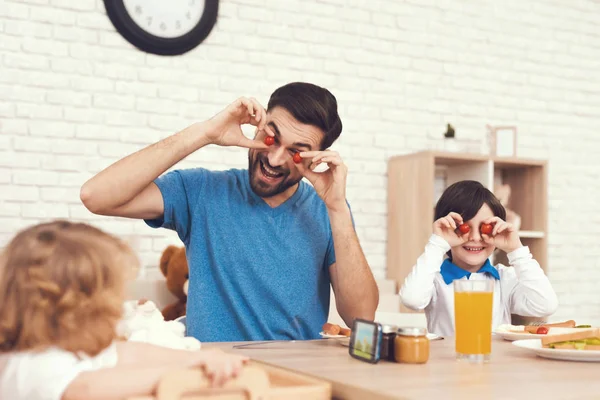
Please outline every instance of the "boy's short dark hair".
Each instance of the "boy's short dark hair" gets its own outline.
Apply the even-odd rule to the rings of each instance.
[[[473,218],[484,204],[488,204],[494,215],[504,220],[506,219],[506,211],[504,207],[495,195],[478,181],[468,180],[463,180],[450,185],[443,193],[436,205],[435,210],[434,221],[449,214],[451,212],[455,212],[461,215],[465,222]]]
[[[270,97],[267,108],[269,111],[276,107],[281,107],[288,111],[295,119],[302,123],[314,126],[320,129],[324,132],[324,136],[321,142],[321,150],[329,148],[341,134],[342,128],[342,123],[338,113],[337,101],[334,95],[328,90],[313,84],[302,82],[294,82],[285,85],[275,90]]]

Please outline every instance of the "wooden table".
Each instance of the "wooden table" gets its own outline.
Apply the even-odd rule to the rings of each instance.
[[[423,365],[409,365],[383,361],[374,365],[350,358],[347,348],[332,340],[277,342],[205,343],[203,348],[218,347],[225,351],[244,354],[253,359],[330,381],[333,387],[334,398],[347,399],[486,399],[518,399],[525,398],[529,400],[572,399],[600,399],[600,364],[549,360],[537,357],[501,339],[494,339],[491,363],[476,365],[455,361],[453,338],[431,342],[431,355],[428,363]]]

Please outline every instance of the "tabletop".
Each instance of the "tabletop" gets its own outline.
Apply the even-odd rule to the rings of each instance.
[[[427,398],[444,399],[518,399],[523,398],[538,399],[579,399],[600,398],[600,363],[591,363],[549,360],[538,357],[499,338],[493,339],[491,362],[484,364],[471,364],[455,359],[454,338],[431,341],[430,359],[426,364],[414,365],[383,361],[373,365],[350,357],[347,348],[334,339],[306,341],[240,342],[214,343],[204,343],[203,348],[218,347],[225,351],[244,354],[255,360],[323,379],[332,382],[333,398],[348,399],[423,399]]]

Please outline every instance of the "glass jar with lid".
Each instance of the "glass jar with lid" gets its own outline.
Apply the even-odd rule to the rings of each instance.
[[[395,361],[395,357],[394,348],[397,327],[392,325],[382,325],[382,333],[381,356],[381,360]]]
[[[399,363],[420,364],[426,363],[429,359],[430,347],[429,339],[427,337],[427,331],[425,328],[411,327],[402,327],[397,329],[396,335],[394,341],[394,360]]]

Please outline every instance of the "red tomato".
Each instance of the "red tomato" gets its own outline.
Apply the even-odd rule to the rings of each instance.
[[[302,158],[298,152],[297,152],[295,153],[294,153],[293,157],[293,161],[297,164],[301,163],[303,159]]]
[[[493,229],[493,225],[484,223],[482,224],[480,229],[482,234],[490,235],[492,233]]]
[[[266,136],[264,140],[264,143],[269,146],[273,145],[275,142],[275,141],[274,137],[270,136]]]
[[[548,329],[548,328],[544,326],[541,326],[537,329],[536,334],[547,334],[549,330]]]
[[[464,223],[460,225],[459,224],[458,230],[463,234],[469,233],[470,232],[470,228],[468,224]]]

